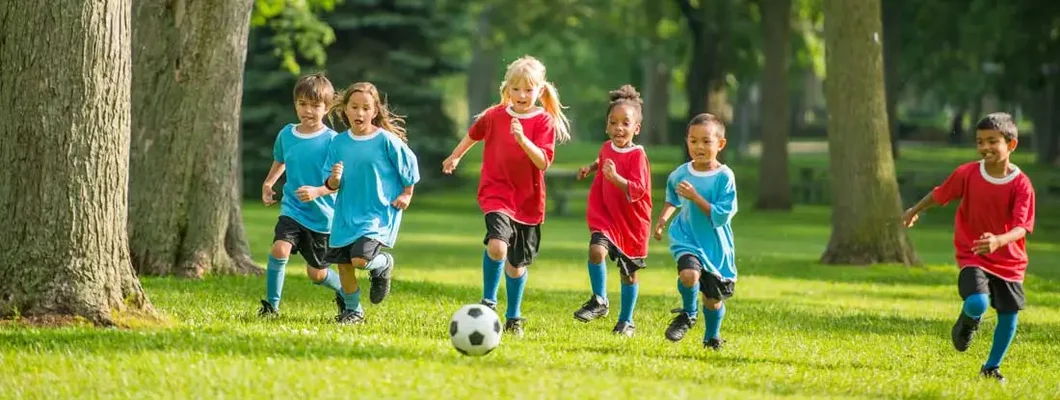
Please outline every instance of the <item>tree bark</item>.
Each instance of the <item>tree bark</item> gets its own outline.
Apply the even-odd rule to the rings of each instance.
[[[671,74],[671,67],[661,53],[667,49],[657,32],[657,28],[663,17],[663,5],[653,2],[644,2],[645,30],[643,37],[644,47],[641,52],[641,56],[644,106],[640,141],[645,144],[665,144],[669,142],[669,89]]]
[[[0,8],[0,106],[0,159],[6,160],[0,174],[0,252],[0,317],[68,318],[78,316],[100,325],[120,324],[131,315],[150,316],[154,313],[130,263],[126,227],[128,164],[130,129],[130,2],[126,0],[70,1],[54,2],[5,1]]]
[[[133,106],[130,215],[129,228],[133,265],[142,274],[200,277],[207,273],[228,274],[260,273],[261,269],[250,261],[242,226],[237,180],[239,122],[243,74],[252,1],[196,2],[185,0],[137,0],[133,8]]]
[[[676,0],[685,19],[692,37],[692,53],[687,72],[686,91],[688,107],[686,120],[690,120],[697,114],[712,111],[711,98],[723,96],[725,83],[723,79],[724,68],[722,62],[724,35],[728,33],[728,0],[713,0],[709,2],[700,2],[698,8],[693,6],[689,0]],[[687,142],[681,141],[686,161],[690,159],[687,153]],[[726,116],[718,114],[719,119]]]
[[[902,0],[881,0],[882,12],[884,72],[888,129],[890,136],[892,157],[895,159],[899,158],[900,123],[897,112],[897,105],[902,86],[898,70],[901,51],[901,22]]]
[[[759,182],[759,196],[756,207],[760,209],[791,210],[792,206],[788,147],[790,110],[788,84],[788,56],[790,49],[790,38],[791,0],[762,0],[761,6],[764,35],[765,59],[762,77],[763,85],[762,153],[760,159],[761,170]]]
[[[1048,166],[1060,166],[1060,115],[1060,83],[1056,83],[1057,77],[1049,77],[1041,92],[1036,96],[1038,100],[1030,108],[1032,120],[1034,124],[1034,141],[1038,164]]]
[[[832,231],[830,240],[820,262],[827,264],[867,264],[895,262],[908,265],[918,263],[912,244],[900,222],[900,199],[890,147],[883,82],[882,53],[879,34],[881,28],[879,0],[850,1],[846,0],[824,0],[827,78],[826,95],[829,111],[828,129],[832,196]]]
[[[494,97],[499,89],[500,81],[498,67],[499,56],[496,45],[493,41],[493,23],[494,5],[488,3],[478,16],[475,30],[471,39],[471,58],[466,86],[467,94],[468,120],[465,129],[470,127],[474,116],[483,111],[492,104]]]

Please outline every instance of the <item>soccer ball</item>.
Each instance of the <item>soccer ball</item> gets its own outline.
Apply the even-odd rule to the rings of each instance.
[[[475,304],[463,306],[453,314],[449,327],[449,333],[452,344],[459,353],[471,356],[481,356],[487,354],[497,347],[501,338],[501,327],[499,318],[493,310],[483,305]]]

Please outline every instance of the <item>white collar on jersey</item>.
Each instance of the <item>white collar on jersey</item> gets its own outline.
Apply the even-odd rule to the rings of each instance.
[[[621,153],[625,153],[633,151],[639,148],[641,148],[641,146],[635,144],[631,146],[628,146],[624,148],[620,148],[615,145],[613,141],[609,141],[610,144],[612,149],[616,152]]]
[[[505,108],[508,114],[513,117],[522,119],[531,118],[536,116],[540,114],[544,111],[542,108],[538,107],[533,108],[532,110],[526,113],[519,113],[515,111],[511,106]]]
[[[346,134],[353,140],[358,141],[365,141],[370,140],[374,138],[383,132],[383,128],[378,128],[376,131],[368,135],[359,136],[352,133],[352,130],[347,130]]]
[[[979,164],[980,168],[979,169],[982,177],[988,182],[997,185],[1001,185],[1006,184],[1014,180],[1019,175],[1021,171],[1016,164],[1010,164],[1012,171],[1007,175],[1003,177],[999,178],[994,177],[988,174],[985,168],[985,160],[980,160]]]
[[[686,163],[686,167],[690,174],[694,176],[703,177],[709,177],[720,173],[728,169],[727,165],[721,164],[719,168],[713,170],[707,171],[699,171],[694,169],[691,161]]]
[[[310,133],[302,133],[297,130],[298,125],[296,125],[291,128],[291,132],[292,132],[294,136],[300,139],[311,139],[316,137],[324,133],[328,129],[327,126],[323,126],[320,130]]]

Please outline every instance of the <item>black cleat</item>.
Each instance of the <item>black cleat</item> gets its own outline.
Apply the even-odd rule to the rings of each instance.
[[[370,290],[370,300],[372,304],[378,304],[384,300],[390,292],[392,271],[394,267],[394,259],[392,255],[388,253],[379,253],[383,256],[387,258],[387,263],[384,267],[373,270],[369,272],[371,285]]]
[[[261,300],[261,307],[258,312],[258,316],[267,318],[268,317],[275,317],[279,315],[278,310],[274,307],[266,300]]]
[[[595,319],[607,316],[609,311],[609,306],[607,300],[594,295],[580,307],[581,308],[574,312],[574,318],[582,322],[588,322]]]
[[[485,299],[481,299],[479,304],[485,306],[489,308],[496,313],[497,309],[497,303],[488,299],[483,298]]]
[[[979,320],[972,318],[962,312],[951,330],[952,342],[956,350],[960,352],[967,350],[971,343],[974,333],[978,329],[980,322]]]
[[[677,342],[683,339],[688,330],[695,326],[696,318],[691,316],[682,309],[678,308],[670,311],[677,314],[672,320],[665,332],[665,337],[672,342]]]
[[[337,323],[341,325],[346,325],[359,324],[364,323],[365,319],[365,313],[362,311],[348,310],[344,310],[335,318]]]
[[[1006,382],[1006,378],[1001,374],[998,367],[994,367],[992,368],[982,368],[980,372],[980,376],[984,378],[992,379],[1002,383]]]
[[[524,333],[523,326],[525,319],[521,318],[512,318],[506,320],[504,330],[507,334],[512,335],[516,337],[522,337]]]
[[[613,329],[611,333],[628,337],[633,337],[635,333],[635,326],[631,323],[623,321],[619,321]]]
[[[339,315],[340,314],[345,310],[345,302],[344,298],[340,293],[336,292],[335,299],[335,303],[337,307]]]
[[[712,338],[704,342],[704,348],[710,348],[715,351],[720,351],[726,342],[720,338]]]

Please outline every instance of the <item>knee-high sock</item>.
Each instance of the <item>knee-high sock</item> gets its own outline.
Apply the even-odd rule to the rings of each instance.
[[[277,259],[270,254],[267,259],[266,281],[267,279],[266,299],[274,308],[278,309],[281,297],[285,274],[285,269],[288,259]]]
[[[623,283],[621,286],[621,309],[618,321],[623,322],[632,323],[632,316],[637,301],[639,285],[636,283],[629,284]]]
[[[526,282],[528,278],[528,270],[524,270],[523,275],[517,278],[513,278],[505,274],[507,295],[507,302],[508,306],[506,310],[506,319],[520,318],[521,314],[521,306],[523,294]]]
[[[711,310],[708,308],[704,308],[704,315],[706,326],[704,337],[704,342],[714,338],[719,338],[720,329],[726,310],[725,305],[723,301],[720,308],[716,310]]]
[[[606,264],[603,262],[596,264],[591,263],[593,262],[588,262],[588,272],[590,279],[591,287],[593,294],[603,299],[607,299],[606,286]]]
[[[682,310],[694,319],[698,317],[698,309],[697,294],[699,291],[699,281],[695,282],[692,287],[685,287],[678,278],[677,284],[679,293],[681,294],[683,307],[682,305]]]
[[[488,252],[484,250],[482,263],[483,275],[483,298],[496,304],[501,276],[504,264],[504,260],[492,260],[489,256]]]
[[[998,313],[998,322],[994,332],[992,347],[988,358],[984,367],[989,368],[999,367],[1016,333],[1018,320],[1016,311],[1009,313]]]

